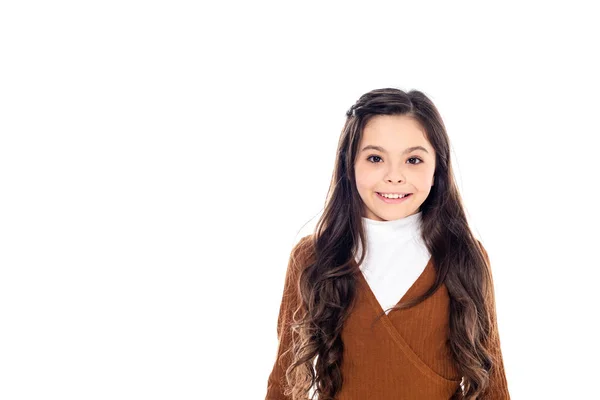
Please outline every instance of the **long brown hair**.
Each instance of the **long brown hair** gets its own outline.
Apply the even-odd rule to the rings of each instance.
[[[450,297],[449,334],[448,346],[463,378],[461,390],[457,391],[455,398],[473,399],[481,398],[488,386],[490,371],[496,363],[494,356],[486,347],[487,342],[494,339],[495,307],[493,303],[493,287],[487,254],[469,228],[451,166],[449,139],[441,117],[436,107],[424,93],[414,90],[407,92],[393,88],[372,90],[364,95],[346,112],[347,118],[339,140],[334,170],[324,209],[310,238],[310,247],[315,250],[313,259],[300,273],[298,286],[302,302],[294,314],[293,332],[292,361],[286,371],[287,394],[295,400],[306,399],[311,387],[320,400],[333,400],[343,384],[341,369],[344,346],[341,336],[342,327],[354,304],[356,285],[356,266],[353,262],[360,242],[362,249],[366,249],[366,237],[362,223],[364,205],[356,187],[354,166],[363,129],[371,117],[378,115],[405,115],[413,118],[421,124],[436,154],[435,182],[420,209],[422,216],[422,237],[432,256],[437,278],[432,287],[420,297],[398,304],[393,310],[412,307],[430,297],[443,282],[446,286]],[[358,266],[364,262],[365,252],[361,252]]]

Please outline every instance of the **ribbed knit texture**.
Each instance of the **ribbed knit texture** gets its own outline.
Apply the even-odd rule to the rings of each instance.
[[[344,343],[344,359],[341,367],[344,383],[336,400],[449,400],[460,387],[461,378],[447,346],[449,330],[449,298],[446,286],[442,284],[430,298],[415,307],[391,312],[372,324],[375,319],[383,310],[362,274],[357,273],[357,301],[342,330],[342,339]],[[291,355],[281,356],[291,345],[291,332],[289,328],[293,312],[300,303],[298,284],[299,271],[311,261],[310,236],[304,236],[291,252],[286,273],[283,295],[278,318],[277,335],[279,341],[276,360],[268,379],[266,400],[290,400],[282,392],[282,384],[285,379],[285,371],[290,362]],[[484,399],[502,400],[510,399],[502,358],[495,320],[493,340],[489,345],[490,350],[500,362],[491,372],[491,387]],[[405,301],[423,294],[432,284],[435,278],[435,271],[432,257],[423,272],[401,299]],[[486,257],[488,253],[481,246]]]

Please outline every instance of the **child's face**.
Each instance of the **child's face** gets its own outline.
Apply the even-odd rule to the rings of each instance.
[[[369,120],[364,129],[354,167],[358,191],[365,207],[363,216],[370,219],[381,221],[395,220],[412,215],[420,211],[420,206],[426,199],[434,182],[435,162],[436,158],[435,151],[426,138],[424,130],[416,120],[402,115],[377,115]],[[412,194],[400,202],[395,203],[387,203],[377,193],[389,193],[396,192]],[[407,148],[421,145],[427,151],[415,150],[404,153]],[[364,146],[381,146],[385,151],[369,149],[363,151]]]

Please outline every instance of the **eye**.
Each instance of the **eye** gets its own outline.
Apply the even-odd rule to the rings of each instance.
[[[412,157],[408,159],[410,160],[414,159],[415,160],[419,160],[419,163],[416,164],[419,164],[423,162],[420,158],[416,157]],[[414,165],[416,165],[415,163]]]
[[[381,159],[382,158],[376,155],[372,155],[367,158],[368,161],[372,158],[374,157],[377,158]],[[376,163],[378,162],[369,161],[372,163]]]
[[[417,165],[424,162],[419,158],[417,157],[411,157],[407,160],[416,160],[420,161],[417,163],[413,163],[411,162],[412,165]],[[367,160],[372,163],[379,163],[375,161],[371,161],[372,157],[373,158],[381,159],[382,158],[376,155],[372,155],[368,157]]]

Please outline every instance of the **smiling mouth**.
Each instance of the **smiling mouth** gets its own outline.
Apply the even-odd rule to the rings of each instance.
[[[411,193],[406,193],[401,195],[399,194],[395,194],[393,195],[398,195],[398,197],[387,197],[383,196],[383,194],[379,192],[376,192],[376,194],[380,196],[385,198],[394,200],[395,199],[400,199],[408,197],[413,194]]]

